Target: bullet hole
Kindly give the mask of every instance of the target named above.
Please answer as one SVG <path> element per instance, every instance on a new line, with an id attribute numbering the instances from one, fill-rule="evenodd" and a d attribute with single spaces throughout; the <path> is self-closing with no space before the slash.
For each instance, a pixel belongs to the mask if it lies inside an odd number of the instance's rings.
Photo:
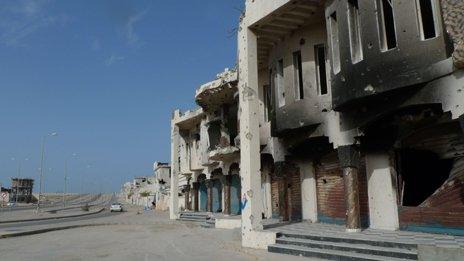
<path id="1" fill-rule="evenodd" d="M 253 197 L 253 191 L 251 190 L 250 189 L 247 193 L 248 197 L 251 198 Z"/>
<path id="2" fill-rule="evenodd" d="M 253 136 L 252 134 L 248 132 L 246 135 L 246 137 L 249 141 L 250 140 L 254 137 Z"/>

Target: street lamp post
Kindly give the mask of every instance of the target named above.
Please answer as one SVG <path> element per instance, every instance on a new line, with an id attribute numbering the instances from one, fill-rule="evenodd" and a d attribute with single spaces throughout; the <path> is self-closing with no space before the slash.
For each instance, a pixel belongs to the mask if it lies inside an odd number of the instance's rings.
<path id="1" fill-rule="evenodd" d="M 72 156 L 65 159 L 65 165 L 64 178 L 64 182 L 63 199 L 63 206 L 66 207 L 66 199 L 67 189 L 68 171 L 68 162 L 71 157 L 75 157 L 77 155 L 74 153 L 71 155 Z"/>
<path id="2" fill-rule="evenodd" d="M 47 135 L 43 136 L 42 140 L 41 153 L 41 165 L 40 169 L 39 188 L 39 193 L 37 205 L 37 211 L 36 209 L 37 214 L 38 214 L 40 210 L 40 206 L 42 194 L 43 184 L 44 166 L 45 150 L 45 146 L 46 138 L 50 136 L 51 137 L 57 136 L 57 133 L 55 132 Z"/>

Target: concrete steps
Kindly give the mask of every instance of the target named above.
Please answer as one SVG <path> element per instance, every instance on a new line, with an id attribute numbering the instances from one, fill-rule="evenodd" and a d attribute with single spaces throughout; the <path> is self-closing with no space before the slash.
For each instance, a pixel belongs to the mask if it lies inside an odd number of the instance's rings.
<path id="1" fill-rule="evenodd" d="M 215 218 L 210 216 L 208 213 L 190 212 L 182 212 L 180 215 L 179 220 L 181 221 L 185 221 L 196 222 L 201 223 L 201 227 L 206 228 L 215 228 Z"/>
<path id="2" fill-rule="evenodd" d="M 202 222 L 206 222 L 207 219 L 209 219 L 209 215 L 207 213 L 191 212 L 182 212 L 181 214 L 180 212 L 179 220 L 183 221 Z"/>
<path id="3" fill-rule="evenodd" d="M 313 257 L 334 260 L 418 260 L 417 245 L 412 244 L 408 244 L 390 241 L 376 241 L 360 239 L 355 239 L 343 237 L 335 237 L 327 236 L 281 233 L 276 240 L 276 244 L 268 246 L 269 252 L 309 257 Z"/>
<path id="4" fill-rule="evenodd" d="M 215 218 L 213 217 L 209 219 L 207 219 L 203 224 L 202 222 L 201 227 L 206 228 L 215 228 Z"/>

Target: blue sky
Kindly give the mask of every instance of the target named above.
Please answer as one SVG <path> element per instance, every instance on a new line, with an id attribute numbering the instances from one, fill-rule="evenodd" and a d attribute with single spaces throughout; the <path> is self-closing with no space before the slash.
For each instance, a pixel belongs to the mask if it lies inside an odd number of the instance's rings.
<path id="1" fill-rule="evenodd" d="M 42 137 L 51 132 L 57 132 L 59 136 L 48 138 L 46 144 L 45 190 L 52 192 L 62 191 L 65 159 L 76 153 L 69 161 L 70 190 L 74 192 L 93 192 L 97 190 L 118 191 L 123 182 L 135 176 L 152 174 L 152 163 L 157 160 L 169 162 L 170 152 L 169 121 L 174 108 L 188 109 L 195 106 L 193 99 L 195 90 L 200 85 L 213 79 L 217 73 L 228 67 L 233 67 L 236 62 L 236 30 L 241 9 L 243 5 L 243 0 L 140 1 L 128 0 L 13 0 L 0 0 L 0 182 L 9 185 L 11 176 L 16 176 L 21 161 L 21 175 L 37 179 L 40 162 L 40 146 Z"/>

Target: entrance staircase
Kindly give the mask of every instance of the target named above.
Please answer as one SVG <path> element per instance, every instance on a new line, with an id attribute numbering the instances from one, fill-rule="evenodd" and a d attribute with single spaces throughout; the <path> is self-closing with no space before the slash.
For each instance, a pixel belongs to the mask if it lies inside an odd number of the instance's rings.
<path id="1" fill-rule="evenodd" d="M 181 221 L 185 221 L 196 222 L 201 223 L 201 227 L 208 228 L 214 228 L 215 226 L 215 218 L 208 213 L 204 212 L 182 212 L 181 214 L 180 212 L 179 220 Z"/>
<path id="2" fill-rule="evenodd" d="M 393 241 L 379 241 L 366 239 L 362 239 L 329 235 L 325 236 L 283 232 L 277 234 L 276 244 L 268 246 L 268 252 L 326 259 L 331 260 L 390 260 L 395 261 L 418 260 L 417 244 L 409 243 L 401 243 Z"/>

